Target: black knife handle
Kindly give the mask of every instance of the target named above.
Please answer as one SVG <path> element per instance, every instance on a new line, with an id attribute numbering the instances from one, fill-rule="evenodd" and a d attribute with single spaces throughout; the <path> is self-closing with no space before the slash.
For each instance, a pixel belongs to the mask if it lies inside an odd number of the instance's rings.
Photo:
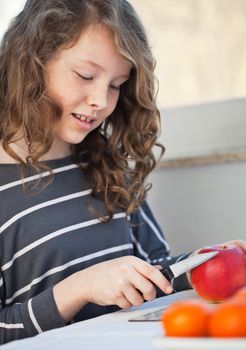
<path id="1" fill-rule="evenodd" d="M 174 279 L 174 275 L 169 267 L 165 268 L 164 268 L 160 270 L 160 271 L 169 282 L 170 282 Z"/>

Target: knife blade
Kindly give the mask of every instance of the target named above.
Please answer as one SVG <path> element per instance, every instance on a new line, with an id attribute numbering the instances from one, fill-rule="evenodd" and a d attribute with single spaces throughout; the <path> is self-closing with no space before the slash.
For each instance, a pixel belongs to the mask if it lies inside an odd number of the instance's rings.
<path id="1" fill-rule="evenodd" d="M 203 253 L 194 255 L 187 258 L 171 265 L 160 270 L 161 273 L 166 277 L 168 281 L 170 281 L 184 273 L 188 272 L 189 271 L 203 263 L 209 260 L 218 254 L 218 251 L 212 251 L 214 252 Z"/>

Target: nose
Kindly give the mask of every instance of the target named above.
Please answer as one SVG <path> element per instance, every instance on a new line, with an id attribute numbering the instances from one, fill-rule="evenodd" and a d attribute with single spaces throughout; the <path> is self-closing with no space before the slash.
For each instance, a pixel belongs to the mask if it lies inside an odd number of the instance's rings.
<path id="1" fill-rule="evenodd" d="M 87 95 L 87 103 L 94 108 L 98 110 L 100 110 L 106 108 L 108 105 L 108 88 L 101 86 L 94 87 L 95 88 L 90 89 L 90 90 Z"/>

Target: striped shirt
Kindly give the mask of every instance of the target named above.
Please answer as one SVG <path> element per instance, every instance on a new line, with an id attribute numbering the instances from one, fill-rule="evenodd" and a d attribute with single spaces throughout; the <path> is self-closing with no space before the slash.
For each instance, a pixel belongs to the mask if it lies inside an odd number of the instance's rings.
<path id="1" fill-rule="evenodd" d="M 53 286 L 70 275 L 94 264 L 118 257 L 129 255 L 134 255 L 152 264 L 168 265 L 187 256 L 185 255 L 174 257 L 169 257 L 169 247 L 163 235 L 146 202 L 134 214 L 127 218 L 124 212 L 116 211 L 111 221 L 104 223 L 98 220 L 99 214 L 105 214 L 105 208 L 101 201 L 91 196 L 91 188 L 82 171 L 73 161 L 71 157 L 48 162 L 53 169 L 54 175 L 53 181 L 42 191 L 32 194 L 23 189 L 23 183 L 32 184 L 38 176 L 29 176 L 20 180 L 20 169 L 18 165 L 12 164 L 0 164 L 0 261 L 1 267 L 0 274 L 0 343 L 36 335 L 50 329 L 66 326 L 57 309 L 53 294 Z M 90 303 L 83 307 L 75 317 L 73 321 L 79 321 L 117 310 L 117 306 L 101 306 Z M 186 276 L 182 276 L 175 281 L 175 290 L 181 290 L 188 288 Z M 43 172 L 42 177 L 47 177 L 49 173 Z"/>

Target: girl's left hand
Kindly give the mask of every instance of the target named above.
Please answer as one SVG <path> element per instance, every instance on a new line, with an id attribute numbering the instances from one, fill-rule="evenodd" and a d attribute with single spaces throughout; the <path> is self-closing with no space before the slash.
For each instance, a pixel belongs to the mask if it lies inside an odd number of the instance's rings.
<path id="1" fill-rule="evenodd" d="M 246 241 L 239 239 L 235 240 L 233 240 L 222 243 L 225 245 L 229 245 L 231 244 L 236 245 L 244 250 L 245 254 L 246 252 Z"/>

